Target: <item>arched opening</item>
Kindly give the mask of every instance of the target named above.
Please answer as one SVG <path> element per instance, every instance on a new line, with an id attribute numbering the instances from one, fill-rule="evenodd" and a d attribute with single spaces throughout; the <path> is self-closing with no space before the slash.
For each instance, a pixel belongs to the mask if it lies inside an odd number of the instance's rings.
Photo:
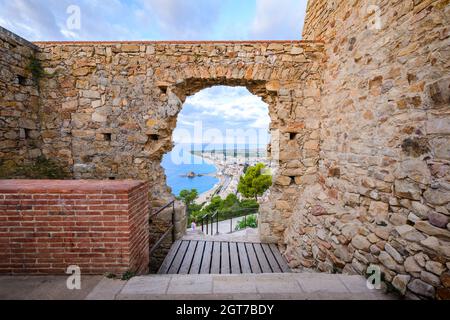
<path id="1" fill-rule="evenodd" d="M 205 234 L 206 230 L 200 231 L 208 221 L 215 223 L 206 232 L 211 235 L 234 234 L 253 227 L 255 236 L 259 203 L 265 199 L 272 182 L 271 172 L 272 162 L 269 155 L 270 137 L 270 124 L 269 107 L 260 96 L 252 93 L 258 86 L 249 89 L 245 86 L 234 84 L 230 86 L 210 84 L 197 84 L 193 82 L 188 86 L 179 86 L 173 90 L 184 103 L 176 118 L 176 126 L 172 134 L 172 149 L 164 155 L 162 163 L 166 176 L 166 183 L 170 187 L 172 194 L 185 203 L 188 209 L 188 227 L 191 232 Z M 254 188 L 249 190 L 248 184 L 252 184 L 249 168 L 259 171 L 258 175 L 268 176 L 253 183 Z M 246 173 L 248 180 L 243 179 Z"/>

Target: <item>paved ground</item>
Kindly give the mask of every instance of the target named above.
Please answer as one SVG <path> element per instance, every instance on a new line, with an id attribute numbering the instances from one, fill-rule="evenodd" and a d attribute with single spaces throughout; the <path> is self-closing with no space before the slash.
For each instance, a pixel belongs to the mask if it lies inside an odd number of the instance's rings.
<path id="1" fill-rule="evenodd" d="M 258 229 L 247 228 L 247 229 L 235 232 L 230 234 L 228 233 L 223 233 L 218 235 L 214 235 L 214 236 L 202 234 L 200 230 L 193 231 L 189 229 L 183 237 L 182 240 L 196 240 L 217 241 L 221 241 L 244 242 L 250 242 L 259 243 L 260 241 Z"/>
<path id="2" fill-rule="evenodd" d="M 68 290 L 66 284 L 68 276 L 0 276 L 0 300 L 52 300 L 56 299 L 63 300 L 78 300 L 85 299 L 94 288 L 102 282 L 104 276 L 82 276 L 81 281 L 81 290 Z"/>
<path id="3" fill-rule="evenodd" d="M 100 276 L 82 276 L 82 290 L 67 290 L 66 285 L 66 276 L 26 276 L 0 276 L 0 299 L 72 299 L 105 300 L 120 299 L 124 300 L 137 299 L 184 299 L 188 300 L 225 299 L 289 299 L 310 300 L 323 299 L 327 300 L 344 299 L 362 299 L 366 300 L 395 299 L 395 296 L 387 295 L 378 290 L 369 290 L 365 284 L 365 279 L 359 276 L 334 275 L 317 273 L 287 273 L 283 274 L 206 275 L 151 275 L 136 277 L 128 281 L 108 279 Z"/>
<path id="4" fill-rule="evenodd" d="M 313 273 L 283 274 L 235 275 L 152 275 L 133 278 L 122 287 L 117 286 L 114 292 L 110 292 L 114 286 L 111 280 L 106 279 L 100 287 L 110 289 L 108 298 L 114 297 L 120 300 L 138 300 L 142 299 L 156 300 L 160 299 L 181 300 L 250 299 L 282 299 L 305 300 L 339 300 L 343 299 L 362 300 L 372 300 L 395 299 L 395 296 L 385 294 L 379 290 L 371 290 L 366 287 L 366 280 L 359 276 L 336 275 Z M 105 290 L 97 287 L 86 299 L 102 299 L 105 295 Z"/>

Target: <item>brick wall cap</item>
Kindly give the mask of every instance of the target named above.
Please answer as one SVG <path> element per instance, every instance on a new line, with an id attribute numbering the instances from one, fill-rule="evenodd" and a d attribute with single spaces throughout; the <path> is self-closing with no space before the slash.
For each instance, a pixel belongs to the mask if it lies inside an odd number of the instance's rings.
<path id="1" fill-rule="evenodd" d="M 98 192 L 105 193 L 128 193 L 146 184 L 146 181 L 136 180 L 22 180 L 16 179 L 18 180 L 0 180 L 0 193 L 18 193 L 22 192 L 43 193 L 94 193 Z"/>

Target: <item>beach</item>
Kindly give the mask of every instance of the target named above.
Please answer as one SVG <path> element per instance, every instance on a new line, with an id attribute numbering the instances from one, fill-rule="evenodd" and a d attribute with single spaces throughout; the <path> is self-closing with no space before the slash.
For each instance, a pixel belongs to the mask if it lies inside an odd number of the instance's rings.
<path id="1" fill-rule="evenodd" d="M 224 199 L 230 194 L 236 194 L 239 180 L 244 171 L 245 164 L 254 165 L 257 163 L 263 163 L 270 167 L 272 166 L 266 157 L 251 157 L 239 156 L 225 160 L 223 154 L 213 154 L 209 152 L 204 152 L 200 155 L 204 160 L 204 161 L 216 167 L 215 177 L 219 178 L 219 182 L 215 184 L 213 188 L 205 192 L 201 193 L 195 202 L 198 204 L 209 202 L 213 196 L 217 195 Z"/>

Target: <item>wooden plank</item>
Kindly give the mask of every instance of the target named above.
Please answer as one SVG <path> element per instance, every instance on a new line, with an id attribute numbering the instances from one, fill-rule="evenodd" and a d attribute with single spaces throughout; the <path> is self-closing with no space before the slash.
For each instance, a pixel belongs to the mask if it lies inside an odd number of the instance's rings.
<path id="1" fill-rule="evenodd" d="M 229 243 L 230 255 L 230 262 L 231 268 L 230 273 L 235 274 L 239 274 L 242 272 L 241 271 L 238 252 L 237 247 L 237 243 L 233 242 L 231 242 Z"/>
<path id="2" fill-rule="evenodd" d="M 188 274 L 192 261 L 194 257 L 195 250 L 197 245 L 197 241 L 189 241 L 189 243 L 186 253 L 179 269 L 178 274 Z"/>
<path id="3" fill-rule="evenodd" d="M 205 244 L 203 254 L 200 271 L 201 274 L 208 274 L 210 273 L 210 269 L 212 254 L 212 250 L 213 242 L 207 241 L 209 242 L 205 242 Z"/>
<path id="4" fill-rule="evenodd" d="M 267 244 L 261 244 L 261 246 L 265 254 L 273 273 L 281 273 L 282 271 L 272 252 L 270 248 Z"/>
<path id="5" fill-rule="evenodd" d="M 255 250 L 256 255 L 259 262 L 259 264 L 263 273 L 272 273 L 272 270 L 269 263 L 266 258 L 263 250 L 260 243 L 254 243 L 253 246 Z"/>
<path id="6" fill-rule="evenodd" d="M 221 243 L 219 242 L 213 242 L 213 251 L 211 263 L 211 268 L 210 273 L 213 274 L 219 274 L 221 265 L 220 266 L 221 252 Z"/>
<path id="7" fill-rule="evenodd" d="M 291 272 L 291 271 L 285 259 L 281 254 L 278 248 L 275 244 L 269 244 L 269 246 L 282 271 L 283 272 L 288 273 L 286 272 Z"/>
<path id="8" fill-rule="evenodd" d="M 237 243 L 237 247 L 238 251 L 240 265 L 241 267 L 241 272 L 244 273 L 252 273 L 252 269 L 251 269 L 249 261 L 249 257 L 246 250 L 245 245 L 245 243 Z"/>
<path id="9" fill-rule="evenodd" d="M 254 249 L 252 243 L 245 243 L 245 246 L 248 257 L 249 262 L 252 273 L 261 273 L 262 271 L 260 266 Z"/>
<path id="10" fill-rule="evenodd" d="M 189 272 L 189 274 L 199 274 L 200 272 L 201 264 L 203 256 L 203 252 L 205 245 L 205 241 L 198 241 L 197 244 L 193 259 Z"/>
<path id="11" fill-rule="evenodd" d="M 164 260 L 158 271 L 158 274 L 166 274 L 168 271 L 176 254 L 177 253 L 182 241 L 178 240 L 172 245 L 172 246 Z"/>
<path id="12" fill-rule="evenodd" d="M 220 273 L 223 274 L 229 274 L 231 273 L 230 266 L 230 261 L 229 246 L 229 242 L 221 242 L 221 268 Z"/>
<path id="13" fill-rule="evenodd" d="M 182 241 L 182 242 L 174 259 L 167 273 L 170 274 L 177 274 L 185 255 L 187 248 L 189 244 L 189 241 Z"/>

